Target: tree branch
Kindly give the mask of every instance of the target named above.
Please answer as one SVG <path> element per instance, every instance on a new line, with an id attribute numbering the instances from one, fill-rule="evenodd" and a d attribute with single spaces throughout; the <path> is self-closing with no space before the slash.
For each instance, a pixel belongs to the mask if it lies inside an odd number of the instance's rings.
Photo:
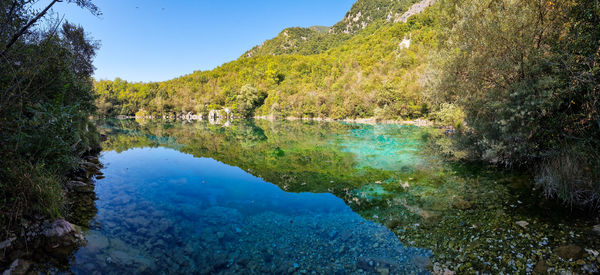
<path id="1" fill-rule="evenodd" d="M 29 28 L 47 13 L 48 11 L 55 3 L 61 1 L 59 0 L 53 0 L 46 8 L 35 17 L 31 20 L 24 26 L 14 35 L 0 55 L 4 55 L 10 48 L 27 30 Z"/>

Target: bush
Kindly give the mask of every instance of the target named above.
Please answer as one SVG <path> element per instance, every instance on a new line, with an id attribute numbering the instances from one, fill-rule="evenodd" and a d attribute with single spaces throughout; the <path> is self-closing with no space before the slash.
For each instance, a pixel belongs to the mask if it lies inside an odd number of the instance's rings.
<path id="1" fill-rule="evenodd" d="M 571 206 L 590 206 L 597 209 L 600 205 L 600 158 L 592 153 L 587 153 L 579 148 L 570 148 L 573 150 L 566 150 L 544 161 L 538 168 L 536 180 L 536 184 L 543 189 L 547 197 L 559 199 Z"/>
<path id="2" fill-rule="evenodd" d="M 141 118 L 145 118 L 149 116 L 149 113 L 143 109 L 140 109 L 139 111 L 135 113 L 135 117 Z"/>
<path id="3" fill-rule="evenodd" d="M 67 176 L 77 164 L 83 154 L 99 149 L 99 139 L 96 129 L 89 120 L 89 116 L 95 111 L 91 77 L 93 70 L 92 60 L 97 44 L 87 38 L 82 28 L 68 23 L 63 24 L 62 29 L 48 31 L 31 28 L 15 40 L 10 38 L 32 18 L 39 18 L 32 7 L 30 1 L 1 1 L 0 6 L 0 18 L 6 19 L 0 26 L 0 85 L 2 92 L 0 100 L 0 227 L 4 230 L 0 238 L 21 225 L 24 220 L 39 216 L 52 218 L 64 215 L 63 184 Z M 97 8 L 87 0 L 72 1 L 97 13 Z M 105 100 L 102 107 L 107 110 L 111 109 L 111 104 Z"/>
<path id="4" fill-rule="evenodd" d="M 464 121 L 466 117 L 464 111 L 458 106 L 454 104 L 446 103 L 442 103 L 439 110 L 434 114 L 438 122 L 445 126 L 453 126 L 455 129 L 460 130 L 464 127 Z"/>
<path id="5" fill-rule="evenodd" d="M 437 63 L 440 77 L 432 83 L 437 94 L 436 98 L 455 103 L 464 110 L 470 142 L 468 147 L 483 159 L 510 167 L 530 169 L 537 177 L 539 185 L 543 187 L 547 195 L 562 200 L 570 205 L 597 206 L 597 172 L 589 172 L 599 168 L 597 153 L 600 149 L 600 40 L 600 19 L 597 15 L 597 0 L 539 2 L 525 1 L 450 0 L 442 3 L 443 12 L 442 20 L 447 29 L 441 32 L 446 41 Z M 453 113 L 452 108 L 442 105 L 440 119 L 454 121 L 454 115 L 447 116 L 443 113 Z"/>
<path id="6" fill-rule="evenodd" d="M 32 164 L 17 158 L 8 166 L 4 166 L 0 168 L 0 173 L 3 177 L 0 186 L 0 224 L 5 231 L 0 233 L 0 236 L 3 236 L 24 217 L 32 217 L 36 215 L 40 215 L 46 217 L 55 218 L 64 214 L 64 195 L 62 189 L 62 183 L 64 180 L 57 171 L 49 169 L 44 163 Z"/>

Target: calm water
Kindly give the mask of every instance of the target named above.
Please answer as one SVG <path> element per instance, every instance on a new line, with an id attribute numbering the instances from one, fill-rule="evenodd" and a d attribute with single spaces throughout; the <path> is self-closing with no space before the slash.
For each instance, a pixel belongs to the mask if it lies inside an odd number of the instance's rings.
<path id="1" fill-rule="evenodd" d="M 380 224 L 366 220 L 352 210 L 343 200 L 328 192 L 289 192 L 278 186 L 239 168 L 209 157 L 199 157 L 183 152 L 184 145 L 171 140 L 154 136 L 148 133 L 122 133 L 109 137 L 109 143 L 114 138 L 130 139 L 143 136 L 152 144 L 132 144 L 129 149 L 108 146 L 101 156 L 105 178 L 97 181 L 97 214 L 86 233 L 88 245 L 77 252 L 71 266 L 74 273 L 122 274 L 126 272 L 155 273 L 250 273 L 315 273 L 322 274 L 341 273 L 424 273 L 431 253 L 426 249 L 404 246 L 391 230 Z M 379 151 L 377 147 L 402 146 L 392 139 L 360 139 L 366 134 L 350 130 L 347 134 L 322 138 L 323 145 L 343 144 L 338 156 L 331 155 L 328 160 L 342 158 L 340 170 L 371 165 L 386 168 L 407 164 L 417 157 L 410 154 L 414 145 L 409 143 L 398 153 L 388 150 Z M 299 153 L 297 163 L 285 163 L 310 169 L 321 165 L 321 159 Z M 191 125 L 189 136 L 217 133 L 209 130 L 205 133 Z M 253 161 L 268 165 L 272 161 L 258 155 Z M 273 157 L 287 154 L 279 147 L 275 147 Z M 191 146 L 208 147 L 216 145 L 198 142 Z M 328 179 L 331 184 L 340 179 L 336 174 Z M 251 140 L 237 140 L 242 143 L 255 141 Z M 257 141 L 268 137 L 258 136 Z M 111 128 L 117 132 L 125 129 Z"/>
<path id="2" fill-rule="evenodd" d="M 99 122 L 99 130 L 107 136 L 101 158 L 105 178 L 96 181 L 97 204 L 78 219 L 84 227 L 88 245 L 77 251 L 70 262 L 71 271 L 78 274 L 121 274 L 126 273 L 165 274 L 248 273 L 293 274 L 416 274 L 448 268 L 463 273 L 505 274 L 531 273 L 542 264 L 551 273 L 562 271 L 590 273 L 600 261 L 594 253 L 600 250 L 600 238 L 591 232 L 591 226 L 599 222 L 597 218 L 578 218 L 563 207 L 544 200 L 527 175 L 470 165 L 449 162 L 442 157 L 452 143 L 437 129 L 395 125 L 369 125 L 291 121 L 240 121 L 215 125 L 204 122 L 178 122 L 121 120 Z M 559 257 L 558 251 L 564 245 L 575 245 L 585 252 L 576 255 L 582 260 Z"/>

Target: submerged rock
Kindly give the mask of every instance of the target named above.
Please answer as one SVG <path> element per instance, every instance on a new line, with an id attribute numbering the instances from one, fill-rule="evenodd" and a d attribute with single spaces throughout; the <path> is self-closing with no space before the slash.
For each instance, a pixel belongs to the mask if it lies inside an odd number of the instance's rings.
<path id="1" fill-rule="evenodd" d="M 351 238 L 353 234 L 352 235 L 352 231 L 351 231 L 347 229 L 343 231 L 340 235 L 341 240 L 343 241 L 347 241 Z"/>
<path id="2" fill-rule="evenodd" d="M 211 225 L 224 225 L 229 224 L 233 225 L 243 223 L 243 215 L 237 209 L 217 206 L 213 206 L 198 213 L 202 220 L 204 222 Z"/>
<path id="3" fill-rule="evenodd" d="M 583 255 L 583 250 L 581 247 L 574 245 L 568 245 L 559 247 L 555 250 L 555 254 L 564 259 L 580 259 Z"/>
<path id="4" fill-rule="evenodd" d="M 357 262 L 357 268 L 368 272 L 372 271 L 373 267 L 373 261 L 369 259 L 365 258 L 360 258 Z"/>
<path id="5" fill-rule="evenodd" d="M 2 273 L 2 275 L 15 275 L 26 274 L 29 270 L 31 267 L 32 263 L 28 261 L 20 259 L 15 259 L 12 263 L 9 268 Z"/>
<path id="6" fill-rule="evenodd" d="M 213 255 L 213 271 L 219 271 L 226 267 L 228 262 L 227 255 L 220 253 Z"/>
<path id="7" fill-rule="evenodd" d="M 424 256 L 417 255 L 413 257 L 413 261 L 415 265 L 421 268 L 426 269 L 424 268 L 429 268 L 432 264 L 429 258 Z"/>
<path id="8" fill-rule="evenodd" d="M 94 191 L 94 189 L 92 185 L 81 181 L 70 181 L 66 183 L 65 187 L 70 191 L 80 193 L 90 193 Z"/>
<path id="9" fill-rule="evenodd" d="M 60 257 L 68 255 L 76 248 L 84 244 L 85 240 L 81 232 L 77 227 L 63 219 L 57 219 L 45 227 L 41 234 L 45 237 L 45 250 L 49 253 Z"/>
<path id="10" fill-rule="evenodd" d="M 86 248 L 94 252 L 97 252 L 108 247 L 109 243 L 108 238 L 96 231 L 87 234 L 86 239 L 87 239 L 87 243 Z"/>
<path id="11" fill-rule="evenodd" d="M 141 255 L 140 251 L 136 249 L 130 249 L 126 251 L 117 250 L 111 253 L 111 260 L 115 263 L 121 265 L 131 265 L 139 267 L 137 268 L 150 269 L 154 269 L 155 265 L 153 261 L 145 256 Z"/>
<path id="12" fill-rule="evenodd" d="M 390 273 L 390 272 L 389 268 L 378 268 L 375 270 L 379 273 L 377 274 L 384 275 L 389 275 Z"/>

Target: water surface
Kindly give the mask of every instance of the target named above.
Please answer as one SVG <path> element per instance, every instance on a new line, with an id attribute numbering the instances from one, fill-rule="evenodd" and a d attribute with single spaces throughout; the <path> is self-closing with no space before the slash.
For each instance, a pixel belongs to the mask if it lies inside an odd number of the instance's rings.
<path id="1" fill-rule="evenodd" d="M 239 121 L 216 124 L 201 122 L 145 120 L 100 121 L 99 130 L 107 136 L 101 157 L 105 178 L 96 181 L 96 215 L 82 223 L 89 244 L 77 251 L 69 268 L 77 274 L 169 273 L 190 274 L 220 273 L 321 274 L 415 274 L 448 269 L 461 273 L 506 274 L 532 274 L 536 269 L 554 273 L 560 272 L 591 273 L 597 268 L 600 239 L 590 228 L 599 222 L 598 217 L 580 216 L 553 202 L 545 200 L 527 174 L 490 167 L 450 161 L 452 140 L 439 129 L 396 125 L 375 125 L 297 121 Z M 576 259 L 565 258 L 558 253 L 567 245 L 581 249 Z"/>
<path id="2" fill-rule="evenodd" d="M 158 146 L 140 146 L 125 150 L 108 148 L 100 155 L 105 178 L 98 181 L 96 187 L 98 212 L 86 234 L 88 245 L 77 252 L 71 266 L 75 273 L 167 273 L 191 274 L 196 273 L 316 273 L 320 274 L 343 273 L 414 273 L 425 272 L 431 253 L 428 249 L 405 247 L 386 226 L 366 220 L 352 210 L 343 200 L 328 192 L 287 192 L 278 186 L 238 168 L 208 157 L 199 157 L 176 150 L 184 148 L 172 140 L 147 136 Z M 320 166 L 320 159 L 311 159 L 312 165 Z M 212 144 L 193 144 L 198 147 Z M 131 133 L 124 138 L 136 136 Z"/>

